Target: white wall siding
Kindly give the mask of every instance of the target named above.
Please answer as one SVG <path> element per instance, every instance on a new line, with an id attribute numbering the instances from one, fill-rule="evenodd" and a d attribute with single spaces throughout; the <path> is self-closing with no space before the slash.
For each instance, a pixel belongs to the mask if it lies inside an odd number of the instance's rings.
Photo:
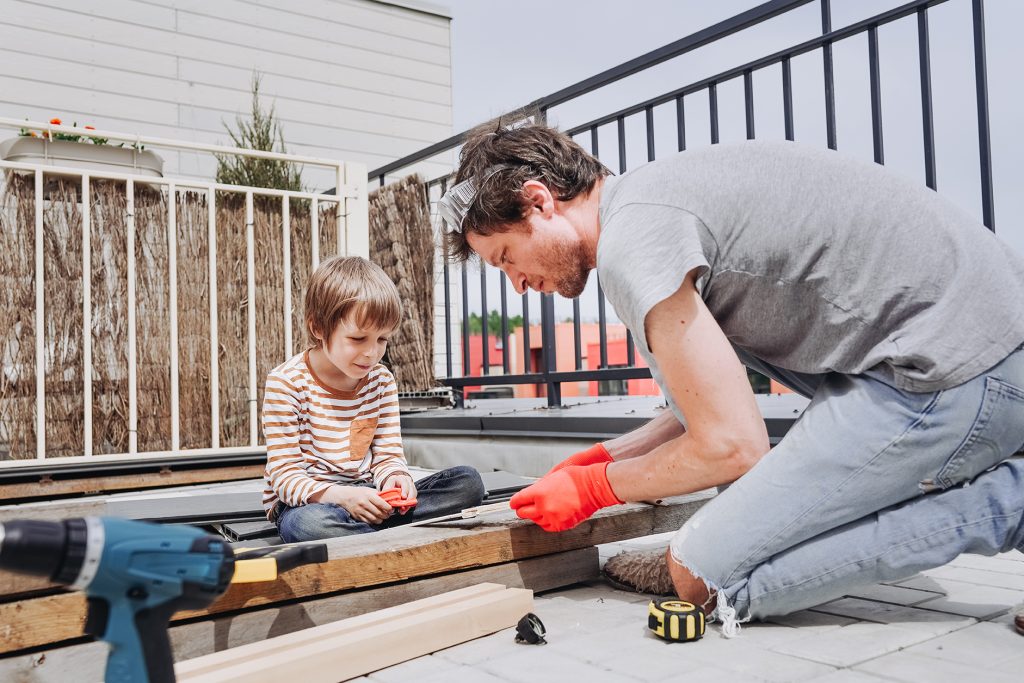
<path id="1" fill-rule="evenodd" d="M 78 4 L 55 0 L 0 0 L 0 115 L 45 121 L 57 115 L 66 122 L 213 143 L 230 143 L 224 124 L 235 128 L 235 116 L 249 112 L 251 73 L 261 72 L 265 104 L 274 104 L 290 152 L 363 162 L 371 169 L 451 135 L 450 19 L 440 15 L 371 0 L 295 0 L 285 8 L 279 2 L 258 0 L 107 0 Z M 212 174 L 212 161 L 195 155 L 166 153 L 166 173 Z M 310 168 L 303 178 L 308 185 L 321 188 L 333 186 L 333 179 Z M 424 167 L 428 175 L 445 171 L 444 158 Z"/>

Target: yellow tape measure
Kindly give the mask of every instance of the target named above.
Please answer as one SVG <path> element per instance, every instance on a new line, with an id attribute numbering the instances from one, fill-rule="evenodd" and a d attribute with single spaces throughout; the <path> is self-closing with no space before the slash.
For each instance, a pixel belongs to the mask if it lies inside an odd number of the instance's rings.
<path id="1" fill-rule="evenodd" d="M 650 601 L 649 608 L 648 626 L 658 637 L 670 642 L 688 642 L 700 639 L 705 634 L 705 617 L 703 611 L 691 603 L 676 599 L 659 599 Z"/>

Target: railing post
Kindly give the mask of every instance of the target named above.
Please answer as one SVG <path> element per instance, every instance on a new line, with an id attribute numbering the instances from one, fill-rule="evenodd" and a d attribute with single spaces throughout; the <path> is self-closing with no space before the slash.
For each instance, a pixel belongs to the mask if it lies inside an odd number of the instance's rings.
<path id="1" fill-rule="evenodd" d="M 35 379 L 36 407 L 36 458 L 41 459 L 46 458 L 45 385 L 45 336 L 44 299 L 45 285 L 44 258 L 44 177 L 41 168 L 34 171 L 34 198 L 35 212 L 34 217 L 35 239 L 34 248 L 35 292 L 35 353 L 36 375 Z"/>
<path id="2" fill-rule="evenodd" d="M 346 242 L 339 244 L 339 253 L 360 256 L 368 259 L 370 250 L 368 207 L 367 169 L 365 164 L 346 162 L 339 169 L 339 174 L 344 171 L 344 183 L 355 190 L 355 196 L 349 196 L 337 202 L 339 226 L 344 218 Z M 341 183 L 339 178 L 338 188 L 337 192 L 341 192 Z"/>
<path id="3" fill-rule="evenodd" d="M 541 301 L 542 373 L 546 380 L 556 370 L 557 366 L 554 302 L 554 295 L 541 293 Z M 545 381 L 548 408 L 561 406 L 561 382 Z M 540 107 L 536 116 L 539 123 L 547 124 L 547 107 Z M 623 122 L 620 121 L 620 141 L 624 139 L 622 128 Z M 528 321 L 524 319 L 524 324 L 529 325 Z"/>
<path id="4" fill-rule="evenodd" d="M 541 323 L 543 367 L 542 372 L 546 379 L 557 369 L 554 299 L 553 294 L 541 294 Z M 546 381 L 547 393 L 547 407 L 559 407 L 561 403 L 561 387 L 560 382 Z"/>
<path id="5" fill-rule="evenodd" d="M 92 271 L 91 260 L 91 227 L 90 176 L 84 173 L 81 180 L 82 203 L 81 209 L 82 284 L 83 344 L 83 455 L 88 456 L 92 455 L 93 445 L 92 405 L 93 401 L 92 372 L 92 317 L 91 284 Z"/>

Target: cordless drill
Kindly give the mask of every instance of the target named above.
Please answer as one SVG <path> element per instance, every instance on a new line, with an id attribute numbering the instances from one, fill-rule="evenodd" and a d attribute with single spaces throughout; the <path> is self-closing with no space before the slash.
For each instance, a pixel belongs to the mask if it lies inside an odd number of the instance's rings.
<path id="1" fill-rule="evenodd" d="M 167 629 L 171 615 L 180 610 L 205 608 L 225 592 L 236 570 L 233 550 L 221 539 L 189 526 L 170 526 L 106 517 L 85 517 L 59 521 L 15 520 L 0 524 L 0 569 L 48 577 L 51 581 L 85 591 L 88 603 L 85 632 L 111 644 L 105 675 L 106 683 L 136 682 L 163 683 L 174 682 L 173 660 Z"/>

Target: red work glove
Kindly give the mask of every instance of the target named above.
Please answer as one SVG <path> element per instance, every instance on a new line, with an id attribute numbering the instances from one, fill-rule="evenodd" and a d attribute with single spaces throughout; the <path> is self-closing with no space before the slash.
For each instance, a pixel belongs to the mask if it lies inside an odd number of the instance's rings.
<path id="1" fill-rule="evenodd" d="M 571 466 L 583 466 L 601 463 L 609 463 L 614 461 L 603 444 L 604 443 L 598 443 L 593 446 L 583 451 L 576 453 L 554 466 L 547 474 L 549 475 L 566 467 Z"/>
<path id="2" fill-rule="evenodd" d="M 603 462 L 585 466 L 570 466 L 547 475 L 534 484 L 518 492 L 512 497 L 510 504 L 520 518 L 530 519 L 547 531 L 562 531 L 572 528 L 601 508 L 623 503 L 615 494 L 610 485 L 606 473 L 609 463 Z"/>

